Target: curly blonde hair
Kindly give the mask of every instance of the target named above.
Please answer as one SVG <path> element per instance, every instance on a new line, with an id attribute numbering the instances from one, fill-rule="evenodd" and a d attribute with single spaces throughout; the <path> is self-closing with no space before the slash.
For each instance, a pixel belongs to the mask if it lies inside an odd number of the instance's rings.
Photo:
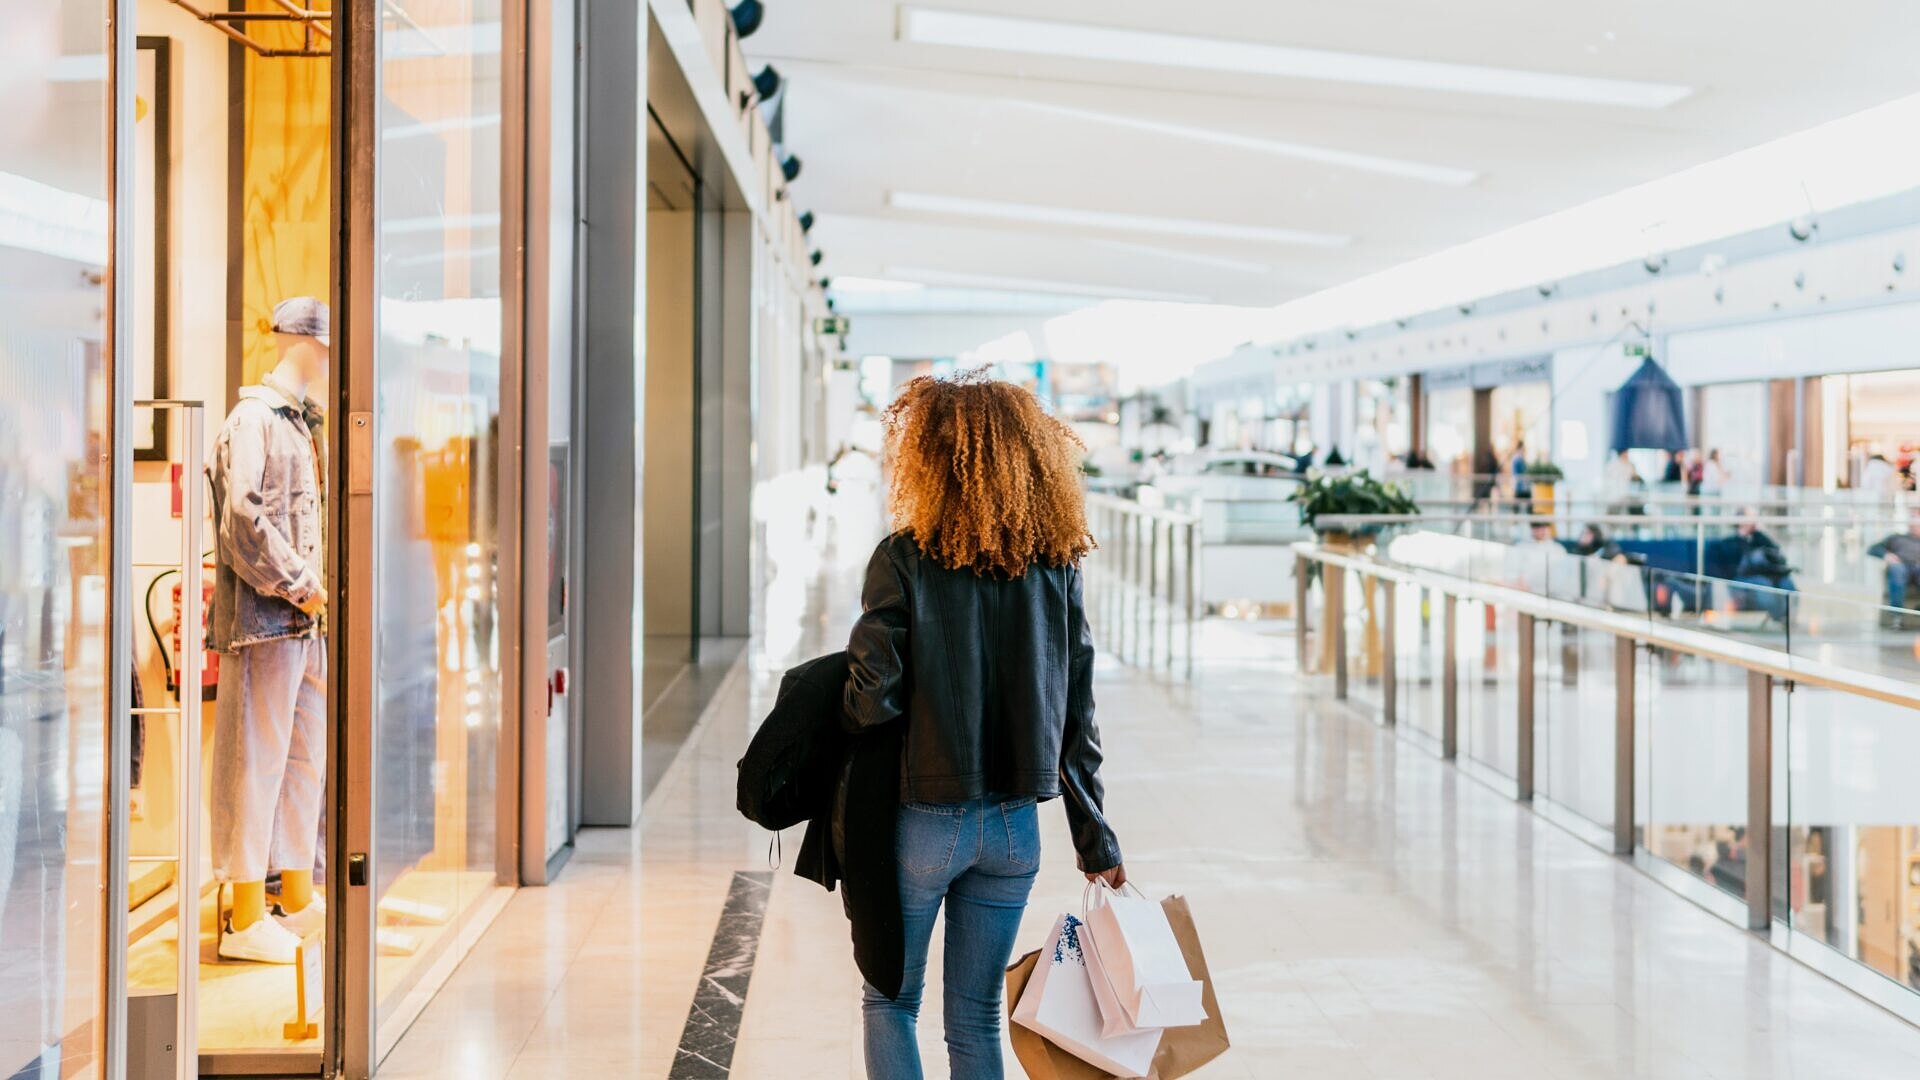
<path id="1" fill-rule="evenodd" d="M 1056 567 L 1074 564 L 1097 546 L 1089 533 L 1079 479 L 1083 442 L 1068 425 L 1047 413 L 1032 393 L 1014 384 L 994 380 L 982 368 L 950 378 L 923 376 L 908 381 L 884 414 L 890 467 L 889 508 L 893 529 L 908 533 L 925 556 L 944 567 L 1018 578 L 1035 563 Z"/>

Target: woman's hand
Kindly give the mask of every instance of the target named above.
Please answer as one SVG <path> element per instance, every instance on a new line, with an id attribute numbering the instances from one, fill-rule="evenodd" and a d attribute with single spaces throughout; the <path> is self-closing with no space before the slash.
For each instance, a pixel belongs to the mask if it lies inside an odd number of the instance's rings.
<path id="1" fill-rule="evenodd" d="M 1127 878 L 1124 865 L 1117 865 L 1107 870 L 1098 872 L 1089 872 L 1084 875 L 1089 882 L 1096 880 L 1103 880 L 1111 888 L 1117 890 L 1126 884 Z"/>

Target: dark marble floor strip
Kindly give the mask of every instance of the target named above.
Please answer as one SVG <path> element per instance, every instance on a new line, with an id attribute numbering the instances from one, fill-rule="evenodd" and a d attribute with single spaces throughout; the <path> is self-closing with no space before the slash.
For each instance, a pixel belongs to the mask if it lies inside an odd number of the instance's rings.
<path id="1" fill-rule="evenodd" d="M 722 1080 L 730 1076 L 732 1059 L 760 939 L 773 875 L 763 872 L 735 872 L 683 1032 L 668 1080 Z"/>

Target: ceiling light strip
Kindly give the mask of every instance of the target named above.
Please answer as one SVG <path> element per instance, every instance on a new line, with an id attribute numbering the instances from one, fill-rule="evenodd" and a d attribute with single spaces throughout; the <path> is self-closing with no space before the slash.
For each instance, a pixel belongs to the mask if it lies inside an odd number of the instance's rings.
<path id="1" fill-rule="evenodd" d="M 1115 240 L 1099 239 L 1090 242 L 1105 248 L 1130 252 L 1173 261 L 1251 274 L 1268 274 L 1274 269 L 1266 263 L 1180 250 L 1157 245 Z"/>
<path id="2" fill-rule="evenodd" d="M 1322 248 L 1346 248 L 1353 240 L 1347 235 L 1234 223 L 1161 217 L 910 192 L 891 192 L 888 205 L 899 210 L 1094 229 L 1213 239 L 1225 239 Z"/>
<path id="3" fill-rule="evenodd" d="M 902 38 L 913 43 L 1090 60 L 1389 87 L 1644 109 L 1663 109 L 1691 95 L 1694 89 L 1688 86 L 1284 46 L 914 6 L 903 9 Z"/>
<path id="4" fill-rule="evenodd" d="M 1031 102 L 1020 102 L 1021 106 L 1034 110 L 1122 128 L 1267 154 L 1274 156 L 1359 171 L 1450 186 L 1467 186 L 1479 179 L 1476 171 L 1455 167 L 1246 135 L 1222 130 L 1197 127 L 1084 109 Z"/>
<path id="5" fill-rule="evenodd" d="M 882 272 L 890 279 L 924 284 L 1073 296 L 1189 303 L 1207 303 L 1210 298 L 1201 295 L 1147 290 L 1085 282 L 1072 282 L 992 274 L 949 271 L 939 269 L 889 266 Z"/>

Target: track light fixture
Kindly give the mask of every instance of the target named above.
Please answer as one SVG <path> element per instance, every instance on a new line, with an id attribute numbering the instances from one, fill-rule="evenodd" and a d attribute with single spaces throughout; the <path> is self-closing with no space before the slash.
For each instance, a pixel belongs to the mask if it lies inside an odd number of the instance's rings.
<path id="1" fill-rule="evenodd" d="M 824 276 L 818 279 L 817 285 L 823 290 L 828 290 L 831 286 L 831 278 Z"/>
<path id="2" fill-rule="evenodd" d="M 779 90 L 782 84 L 782 77 L 771 64 L 766 64 L 752 79 L 753 86 L 758 97 L 762 102 L 771 99 Z"/>
<path id="3" fill-rule="evenodd" d="M 809 253 L 809 261 L 810 265 L 817 266 L 822 262 L 823 258 L 822 252 L 816 249 Z"/>
<path id="4" fill-rule="evenodd" d="M 803 234 L 809 232 L 815 223 L 815 219 L 814 215 L 811 211 L 807 211 L 800 214 L 798 218 L 798 222 Z"/>
<path id="5" fill-rule="evenodd" d="M 802 161 L 792 154 L 783 154 L 780 160 L 780 166 L 783 177 L 789 182 L 796 180 L 802 170 Z"/>
<path id="6" fill-rule="evenodd" d="M 737 38 L 744 39 L 750 36 L 759 28 L 765 13 L 764 4 L 757 0 L 740 0 L 729 9 L 731 18 Z"/>

